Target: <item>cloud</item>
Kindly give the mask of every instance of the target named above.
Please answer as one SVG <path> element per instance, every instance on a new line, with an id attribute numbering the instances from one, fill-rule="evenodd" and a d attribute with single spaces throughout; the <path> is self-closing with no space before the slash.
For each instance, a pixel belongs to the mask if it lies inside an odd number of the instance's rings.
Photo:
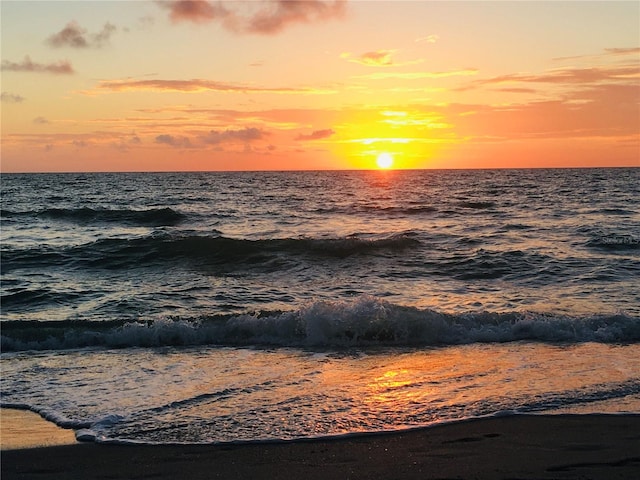
<path id="1" fill-rule="evenodd" d="M 268 133 L 255 127 L 247 127 L 247 128 L 236 130 L 230 130 L 220 131 L 212 130 L 205 136 L 203 138 L 204 143 L 217 145 L 218 144 L 228 142 L 238 142 L 247 143 L 256 140 L 262 139 L 269 134 Z"/>
<path id="2" fill-rule="evenodd" d="M 140 138 L 136 135 L 134 135 L 127 139 L 126 136 L 118 139 L 111 142 L 110 146 L 118 151 L 122 153 L 127 153 L 130 151 L 130 147 L 140 145 L 142 142 Z"/>
<path id="3" fill-rule="evenodd" d="M 640 54 L 640 47 L 635 47 L 631 48 L 605 48 L 605 52 L 608 54 L 617 55 L 635 55 Z"/>
<path id="4" fill-rule="evenodd" d="M 155 141 L 156 143 L 165 144 L 175 147 L 182 148 L 191 148 L 192 146 L 190 140 L 186 137 L 179 137 L 166 134 L 156 136 Z"/>
<path id="5" fill-rule="evenodd" d="M 346 2 L 342 0 L 330 1 L 311 0 L 299 1 L 278 0 L 276 1 L 267 2 L 267 5 L 247 21 L 245 30 L 251 33 L 264 34 L 273 34 L 281 31 L 290 25 L 298 23 L 309 23 L 317 21 L 323 21 L 342 17 L 345 12 Z"/>
<path id="6" fill-rule="evenodd" d="M 47 39 L 47 43 L 54 47 L 90 48 L 100 48 L 109 42 L 111 36 L 116 30 L 115 26 L 107 22 L 99 33 L 89 34 L 87 30 L 83 28 L 76 22 L 72 21 L 67 24 L 61 31 L 51 36 Z"/>
<path id="7" fill-rule="evenodd" d="M 560 84 L 590 84 L 608 81 L 622 81 L 640 78 L 640 67 L 633 65 L 625 65 L 627 66 L 607 67 L 572 68 L 568 69 L 554 69 L 541 74 L 508 74 L 475 81 L 468 85 L 457 89 L 461 91 L 487 85 L 495 85 L 515 83 L 537 83 Z"/>
<path id="8" fill-rule="evenodd" d="M 538 90 L 530 88 L 512 87 L 505 87 L 507 88 L 503 88 L 495 89 L 498 91 L 508 93 L 526 93 L 530 94 L 539 93 Z"/>
<path id="9" fill-rule="evenodd" d="M 159 1 L 155 3 L 169 10 L 169 16 L 173 22 L 190 21 L 196 23 L 207 23 L 219 18 L 224 18 L 230 15 L 230 12 L 223 6 L 221 2 L 217 2 L 213 3 L 205 0 L 174 0 L 170 1 Z"/>
<path id="10" fill-rule="evenodd" d="M 116 31 L 116 27 L 108 22 L 107 22 L 99 33 L 92 35 L 93 45 L 100 47 L 109 42 L 111 35 Z"/>
<path id="11" fill-rule="evenodd" d="M 507 140 L 530 138 L 542 139 L 561 138 L 592 138 L 620 137 L 634 135 L 638 140 L 638 112 L 637 107 L 640 102 L 640 92 L 634 82 L 627 84 L 599 84 L 587 86 L 581 85 L 573 91 L 564 92 L 561 99 L 494 105 L 461 105 L 451 104 L 440 107 L 439 112 L 454 123 L 457 133 L 463 138 L 493 138 Z"/>
<path id="12" fill-rule="evenodd" d="M 640 47 L 634 47 L 630 48 L 605 48 L 604 53 L 592 55 L 580 55 L 574 56 L 556 57 L 551 60 L 558 61 L 572 60 L 597 59 L 601 59 L 605 57 L 618 56 L 632 55 L 636 55 L 640 54 Z"/>
<path id="13" fill-rule="evenodd" d="M 102 90 L 123 91 L 134 91 L 138 90 L 194 92 L 211 91 L 234 93 L 264 93 L 287 94 L 318 94 L 335 93 L 331 90 L 327 90 L 308 88 L 280 87 L 262 87 L 214 81 L 202 79 L 180 80 L 167 80 L 157 79 L 155 80 L 121 80 L 103 81 L 99 83 L 98 88 Z M 90 94 L 96 92 L 84 92 Z"/>
<path id="14" fill-rule="evenodd" d="M 194 148 L 209 145 L 234 144 L 239 144 L 244 145 L 245 150 L 250 147 L 251 142 L 263 139 L 270 134 L 266 131 L 253 127 L 240 128 L 242 129 L 212 130 L 191 139 L 185 136 L 179 136 L 167 134 L 163 134 L 155 136 L 155 143 L 167 145 L 178 148 Z"/>
<path id="15" fill-rule="evenodd" d="M 357 58 L 351 59 L 350 61 L 364 65 L 369 66 L 374 66 L 378 67 L 385 66 L 389 66 L 393 65 L 393 61 L 392 56 L 395 51 L 393 50 L 379 50 L 364 53 Z"/>
<path id="16" fill-rule="evenodd" d="M 111 147 L 116 143 L 126 143 L 126 139 L 135 134 L 112 131 L 93 131 L 82 134 L 74 133 L 34 133 L 6 134 L 3 138 L 3 147 L 10 144 L 17 145 L 19 144 L 37 147 L 45 147 L 48 152 L 55 147 L 65 148 L 74 147 L 79 149 L 90 148 L 97 148 L 107 146 Z M 130 141 L 132 146 L 142 141 L 135 141 L 135 136 Z"/>
<path id="17" fill-rule="evenodd" d="M 41 64 L 32 61 L 29 56 L 25 56 L 24 60 L 20 63 L 12 62 L 8 60 L 2 60 L 1 71 L 28 72 L 48 73 L 57 74 L 74 74 L 75 72 L 69 61 L 65 60 L 50 64 Z"/>
<path id="18" fill-rule="evenodd" d="M 298 135 L 294 140 L 301 141 L 310 141 L 324 139 L 330 137 L 336 133 L 333 129 L 325 129 L 319 130 L 314 131 L 310 134 L 307 135 L 303 134 Z"/>
<path id="19" fill-rule="evenodd" d="M 418 38 L 414 41 L 417 43 L 422 43 L 424 42 L 432 44 L 437 42 L 440 37 L 436 34 L 434 34 L 423 37 Z"/>
<path id="20" fill-rule="evenodd" d="M 422 79 L 439 78 L 457 76 L 469 76 L 478 74 L 478 70 L 473 68 L 467 68 L 467 69 L 437 72 L 378 72 L 370 74 L 354 76 L 351 78 L 358 78 L 375 80 L 392 79 L 400 79 L 409 80 Z"/>
<path id="21" fill-rule="evenodd" d="M 346 10 L 346 0 L 335 0 L 331 1 L 319 0 L 267 0 L 260 2 L 230 2 L 199 0 L 160 0 L 155 3 L 169 11 L 169 18 L 175 23 L 184 21 L 198 23 L 220 22 L 223 27 L 235 33 L 245 33 L 267 35 L 277 34 L 291 25 L 302 23 L 310 23 L 324 21 L 342 17 Z"/>
<path id="22" fill-rule="evenodd" d="M 87 31 L 79 26 L 76 22 L 71 22 L 58 33 L 51 36 L 47 39 L 47 43 L 55 47 L 68 46 L 79 48 L 84 48 L 88 47 L 89 43 L 85 37 Z"/>
<path id="23" fill-rule="evenodd" d="M 45 117 L 39 116 L 35 118 L 34 117 L 33 123 L 38 124 L 49 124 L 50 122 Z"/>
<path id="24" fill-rule="evenodd" d="M 2 92 L 1 95 L 1 101 L 5 103 L 19 103 L 24 102 L 25 98 L 19 95 L 10 93 L 8 92 Z"/>
<path id="25" fill-rule="evenodd" d="M 348 59 L 349 62 L 356 63 L 367 66 L 378 67 L 403 66 L 421 63 L 424 61 L 422 60 L 415 60 L 398 63 L 394 61 L 393 56 L 398 50 L 378 50 L 364 53 L 355 58 L 351 58 L 352 54 L 348 52 L 343 53 L 339 56 L 344 59 Z"/>

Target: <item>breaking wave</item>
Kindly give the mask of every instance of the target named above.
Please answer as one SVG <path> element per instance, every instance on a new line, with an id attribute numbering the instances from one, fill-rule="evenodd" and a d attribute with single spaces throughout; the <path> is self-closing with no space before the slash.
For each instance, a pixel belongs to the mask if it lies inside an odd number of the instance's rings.
<path id="1" fill-rule="evenodd" d="M 516 312 L 501 313 L 483 312 L 472 312 L 465 314 L 448 314 L 432 310 L 398 305 L 373 297 L 364 296 L 350 301 L 314 301 L 293 311 L 195 318 L 167 318 L 136 322 L 114 321 L 70 321 L 54 322 L 14 321 L 2 322 L 1 351 L 43 350 L 59 350 L 88 347 L 118 348 L 209 345 L 329 348 L 391 346 L 429 346 L 526 341 L 558 343 L 598 342 L 603 343 L 634 343 L 640 341 L 640 319 L 623 313 L 578 317 Z"/>

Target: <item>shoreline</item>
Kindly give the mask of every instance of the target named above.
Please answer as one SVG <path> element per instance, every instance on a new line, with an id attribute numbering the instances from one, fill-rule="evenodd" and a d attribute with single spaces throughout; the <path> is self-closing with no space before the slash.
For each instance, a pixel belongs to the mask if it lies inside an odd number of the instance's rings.
<path id="1" fill-rule="evenodd" d="M 640 414 L 588 414 L 582 415 L 553 414 L 549 415 L 520 415 L 475 419 L 398 432 L 299 441 L 244 444 L 200 445 L 127 445 L 80 443 L 32 448 L 2 450 L 2 479 L 47 478 L 57 480 L 86 477 L 130 478 L 143 476 L 157 478 L 243 478 L 270 479 L 303 477 L 307 480 L 332 478 L 369 479 L 401 478 L 405 479 L 468 478 L 493 479 L 513 478 L 530 479 L 613 479 L 638 478 L 640 474 Z"/>

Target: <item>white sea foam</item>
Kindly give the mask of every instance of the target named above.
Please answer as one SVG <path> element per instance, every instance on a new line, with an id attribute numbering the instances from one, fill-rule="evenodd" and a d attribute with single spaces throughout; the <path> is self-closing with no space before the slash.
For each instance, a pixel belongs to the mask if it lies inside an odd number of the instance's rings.
<path id="1" fill-rule="evenodd" d="M 206 317 L 194 319 L 171 319 L 163 318 L 145 322 L 129 322 L 106 328 L 99 322 L 48 323 L 49 333 L 44 339 L 41 326 L 26 322 L 24 328 L 4 329 L 2 336 L 2 347 L 4 351 L 48 349 L 54 350 L 93 346 L 118 347 L 116 348 L 203 345 L 266 345 L 304 347 L 337 347 L 389 345 L 406 346 L 426 346 L 525 341 L 580 343 L 579 342 L 623 343 L 640 341 L 640 319 L 623 313 L 578 317 L 512 312 L 505 313 L 471 312 L 464 314 L 449 314 L 426 309 L 397 305 L 375 297 L 362 296 L 351 300 L 311 302 L 294 311 L 257 315 L 248 314 L 226 317 Z"/>
<path id="2" fill-rule="evenodd" d="M 25 352 L 3 356 L 2 406 L 27 408 L 60 425 L 76 430 L 79 441 L 130 443 L 192 443 L 268 441 L 333 436 L 346 433 L 377 432 L 429 425 L 479 416 L 564 411 L 571 409 L 585 413 L 640 412 L 640 344 L 614 345 L 593 342 L 558 346 L 541 343 L 474 344 L 433 348 L 398 347 L 346 348 L 329 351 L 288 348 L 178 348 Z"/>

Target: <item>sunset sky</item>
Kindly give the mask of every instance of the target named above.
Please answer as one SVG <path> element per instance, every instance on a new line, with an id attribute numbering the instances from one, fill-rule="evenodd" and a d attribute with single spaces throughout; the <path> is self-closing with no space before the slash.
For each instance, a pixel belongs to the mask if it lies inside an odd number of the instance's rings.
<path id="1" fill-rule="evenodd" d="M 382 153 L 397 168 L 479 168 L 640 166 L 640 2 L 404 1 L 11 1 L 1 0 L 2 51 L 2 172 L 340 169 L 376 168 L 376 158 Z"/>

